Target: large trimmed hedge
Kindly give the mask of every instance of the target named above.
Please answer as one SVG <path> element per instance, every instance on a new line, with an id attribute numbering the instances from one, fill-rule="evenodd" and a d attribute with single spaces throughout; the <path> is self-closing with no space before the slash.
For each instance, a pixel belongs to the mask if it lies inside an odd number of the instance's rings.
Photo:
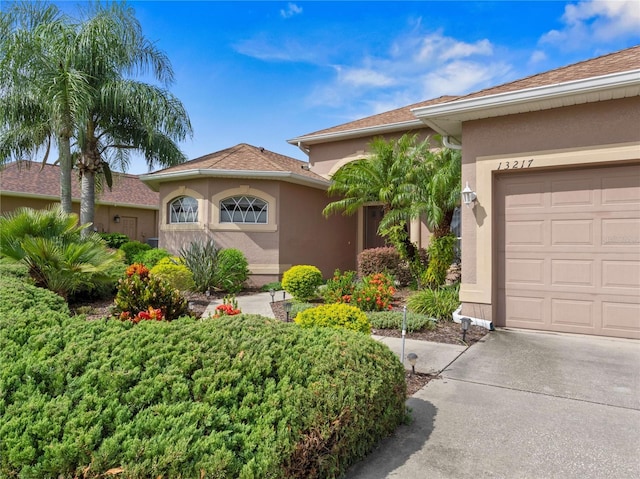
<path id="1" fill-rule="evenodd" d="M 70 317 L 63 302 L 53 294 L 11 279 L 0 279 L 0 477 L 98 477 L 110 470 L 120 478 L 175 477 L 224 477 L 243 478 L 296 477 L 336 477 L 353 462 L 366 454 L 381 437 L 390 434 L 405 417 L 405 387 L 403 367 L 389 349 L 362 334 L 328 328 L 304 328 L 256 316 L 236 316 L 213 321 L 178 320 L 173 322 L 144 321 L 136 325 L 115 320 L 90 322 L 78 317 Z"/>

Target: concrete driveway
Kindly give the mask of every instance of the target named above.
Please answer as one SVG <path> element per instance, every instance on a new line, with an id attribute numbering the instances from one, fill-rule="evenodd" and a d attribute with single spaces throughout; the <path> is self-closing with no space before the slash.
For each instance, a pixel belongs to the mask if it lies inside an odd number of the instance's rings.
<path id="1" fill-rule="evenodd" d="M 365 459 L 351 468 L 346 476 L 350 479 L 415 478 L 621 478 L 640 477 L 640 341 L 612 339 L 575 335 L 506 330 L 498 330 L 487 335 L 485 340 L 469 348 L 442 372 L 442 379 L 432 381 L 407 402 L 412 411 L 413 423 L 400 428 L 393 437 L 387 438 Z"/>

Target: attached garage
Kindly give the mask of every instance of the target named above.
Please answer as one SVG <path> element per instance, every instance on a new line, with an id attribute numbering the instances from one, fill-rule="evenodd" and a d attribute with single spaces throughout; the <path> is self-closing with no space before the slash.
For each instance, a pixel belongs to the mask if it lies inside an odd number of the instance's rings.
<path id="1" fill-rule="evenodd" d="M 495 325 L 502 326 L 640 339 L 640 162 L 629 165 L 595 168 L 540 171 L 506 172 L 495 176 L 496 250 L 497 268 Z"/>
<path id="2" fill-rule="evenodd" d="M 640 339 L 640 127 L 640 45 L 635 47 L 493 87 L 446 102 L 413 109 L 414 115 L 443 136 L 448 144 L 462 149 L 462 183 L 476 193 L 475 200 L 462 210 L 462 277 L 458 317 L 467 316 L 478 325 L 518 328 Z"/>

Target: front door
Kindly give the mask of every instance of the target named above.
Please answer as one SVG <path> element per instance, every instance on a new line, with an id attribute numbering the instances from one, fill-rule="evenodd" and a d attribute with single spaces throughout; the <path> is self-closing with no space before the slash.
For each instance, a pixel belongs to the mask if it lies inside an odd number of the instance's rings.
<path id="1" fill-rule="evenodd" d="M 382 206 L 364 206 L 364 243 L 363 248 L 367 249 L 387 246 L 383 237 L 378 234 L 378 228 L 384 213 Z"/>

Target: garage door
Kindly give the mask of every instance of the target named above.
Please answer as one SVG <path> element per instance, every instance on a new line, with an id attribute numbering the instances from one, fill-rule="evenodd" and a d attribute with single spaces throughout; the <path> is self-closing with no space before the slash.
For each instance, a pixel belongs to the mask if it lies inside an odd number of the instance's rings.
<path id="1" fill-rule="evenodd" d="M 496 325 L 503 326 L 631 338 L 640 338 L 640 164 L 613 167 L 505 174 L 495 177 L 498 263 L 497 280 L 498 289 Z"/>

